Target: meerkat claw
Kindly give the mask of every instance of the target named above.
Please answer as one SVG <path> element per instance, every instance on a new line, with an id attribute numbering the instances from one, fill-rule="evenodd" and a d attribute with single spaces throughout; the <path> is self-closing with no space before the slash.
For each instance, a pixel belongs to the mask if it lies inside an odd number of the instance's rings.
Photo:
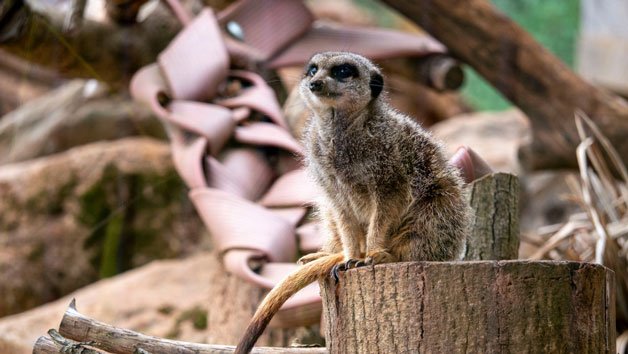
<path id="1" fill-rule="evenodd" d="M 354 267 L 355 268 L 357 268 L 362 267 L 368 265 L 363 261 L 361 260 L 357 262 L 356 263 Z"/>
<path id="2" fill-rule="evenodd" d="M 354 259 L 350 259 L 345 263 L 345 267 L 347 270 L 352 269 L 352 266 L 353 264 L 357 264 L 359 261 Z M 354 269 L 355 267 L 355 266 L 353 267 Z"/>
<path id="3" fill-rule="evenodd" d="M 346 269 L 346 265 L 343 263 L 338 263 L 340 264 L 336 264 L 332 269 L 330 273 L 330 277 L 334 278 L 336 284 L 338 283 L 339 279 L 338 272 L 341 271 L 345 271 Z"/>

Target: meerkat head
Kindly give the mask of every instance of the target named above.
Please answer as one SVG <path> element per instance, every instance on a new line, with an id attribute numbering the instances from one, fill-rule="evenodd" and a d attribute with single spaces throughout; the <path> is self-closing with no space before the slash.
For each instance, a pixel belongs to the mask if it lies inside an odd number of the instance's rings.
<path id="1" fill-rule="evenodd" d="M 300 84 L 300 92 L 304 100 L 312 110 L 319 111 L 331 108 L 348 113 L 359 111 L 378 98 L 383 88 L 383 78 L 379 69 L 367 59 L 357 54 L 342 52 L 326 52 L 315 55 L 306 66 L 304 70 L 303 78 Z"/>

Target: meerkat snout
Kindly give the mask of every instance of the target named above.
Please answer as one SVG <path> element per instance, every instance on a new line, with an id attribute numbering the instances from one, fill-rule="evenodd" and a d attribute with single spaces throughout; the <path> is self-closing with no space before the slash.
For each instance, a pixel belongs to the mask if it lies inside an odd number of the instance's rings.
<path id="1" fill-rule="evenodd" d="M 314 92 L 318 92 L 322 90 L 323 86 L 323 82 L 319 80 L 311 82 L 310 81 L 309 87 L 310 91 Z"/>

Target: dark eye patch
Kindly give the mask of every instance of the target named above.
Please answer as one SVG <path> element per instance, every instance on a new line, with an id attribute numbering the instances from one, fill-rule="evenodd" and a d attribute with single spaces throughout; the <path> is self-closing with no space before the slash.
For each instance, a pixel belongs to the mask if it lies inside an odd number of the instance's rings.
<path id="1" fill-rule="evenodd" d="M 330 71 L 330 76 L 335 79 L 342 81 L 350 77 L 358 78 L 358 71 L 357 67 L 351 64 L 345 63 L 332 67 Z"/>
<path id="2" fill-rule="evenodd" d="M 316 73 L 318 70 L 318 69 L 317 65 L 313 64 L 309 66 L 306 72 L 306 75 L 310 77 L 313 77 Z"/>

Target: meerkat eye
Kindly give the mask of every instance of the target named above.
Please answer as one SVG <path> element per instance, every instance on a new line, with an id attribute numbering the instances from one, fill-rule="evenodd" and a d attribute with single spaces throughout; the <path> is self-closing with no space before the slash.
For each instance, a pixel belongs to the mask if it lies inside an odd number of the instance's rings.
<path id="1" fill-rule="evenodd" d="M 358 77 L 358 71 L 357 69 L 354 65 L 350 64 L 343 64 L 336 66 L 331 69 L 331 74 L 332 78 L 336 79 L 340 81 L 341 81 L 350 77 Z"/>
<path id="2" fill-rule="evenodd" d="M 313 77 L 316 73 L 318 71 L 318 67 L 315 65 L 311 65 L 307 72 L 307 74 L 309 77 Z"/>

